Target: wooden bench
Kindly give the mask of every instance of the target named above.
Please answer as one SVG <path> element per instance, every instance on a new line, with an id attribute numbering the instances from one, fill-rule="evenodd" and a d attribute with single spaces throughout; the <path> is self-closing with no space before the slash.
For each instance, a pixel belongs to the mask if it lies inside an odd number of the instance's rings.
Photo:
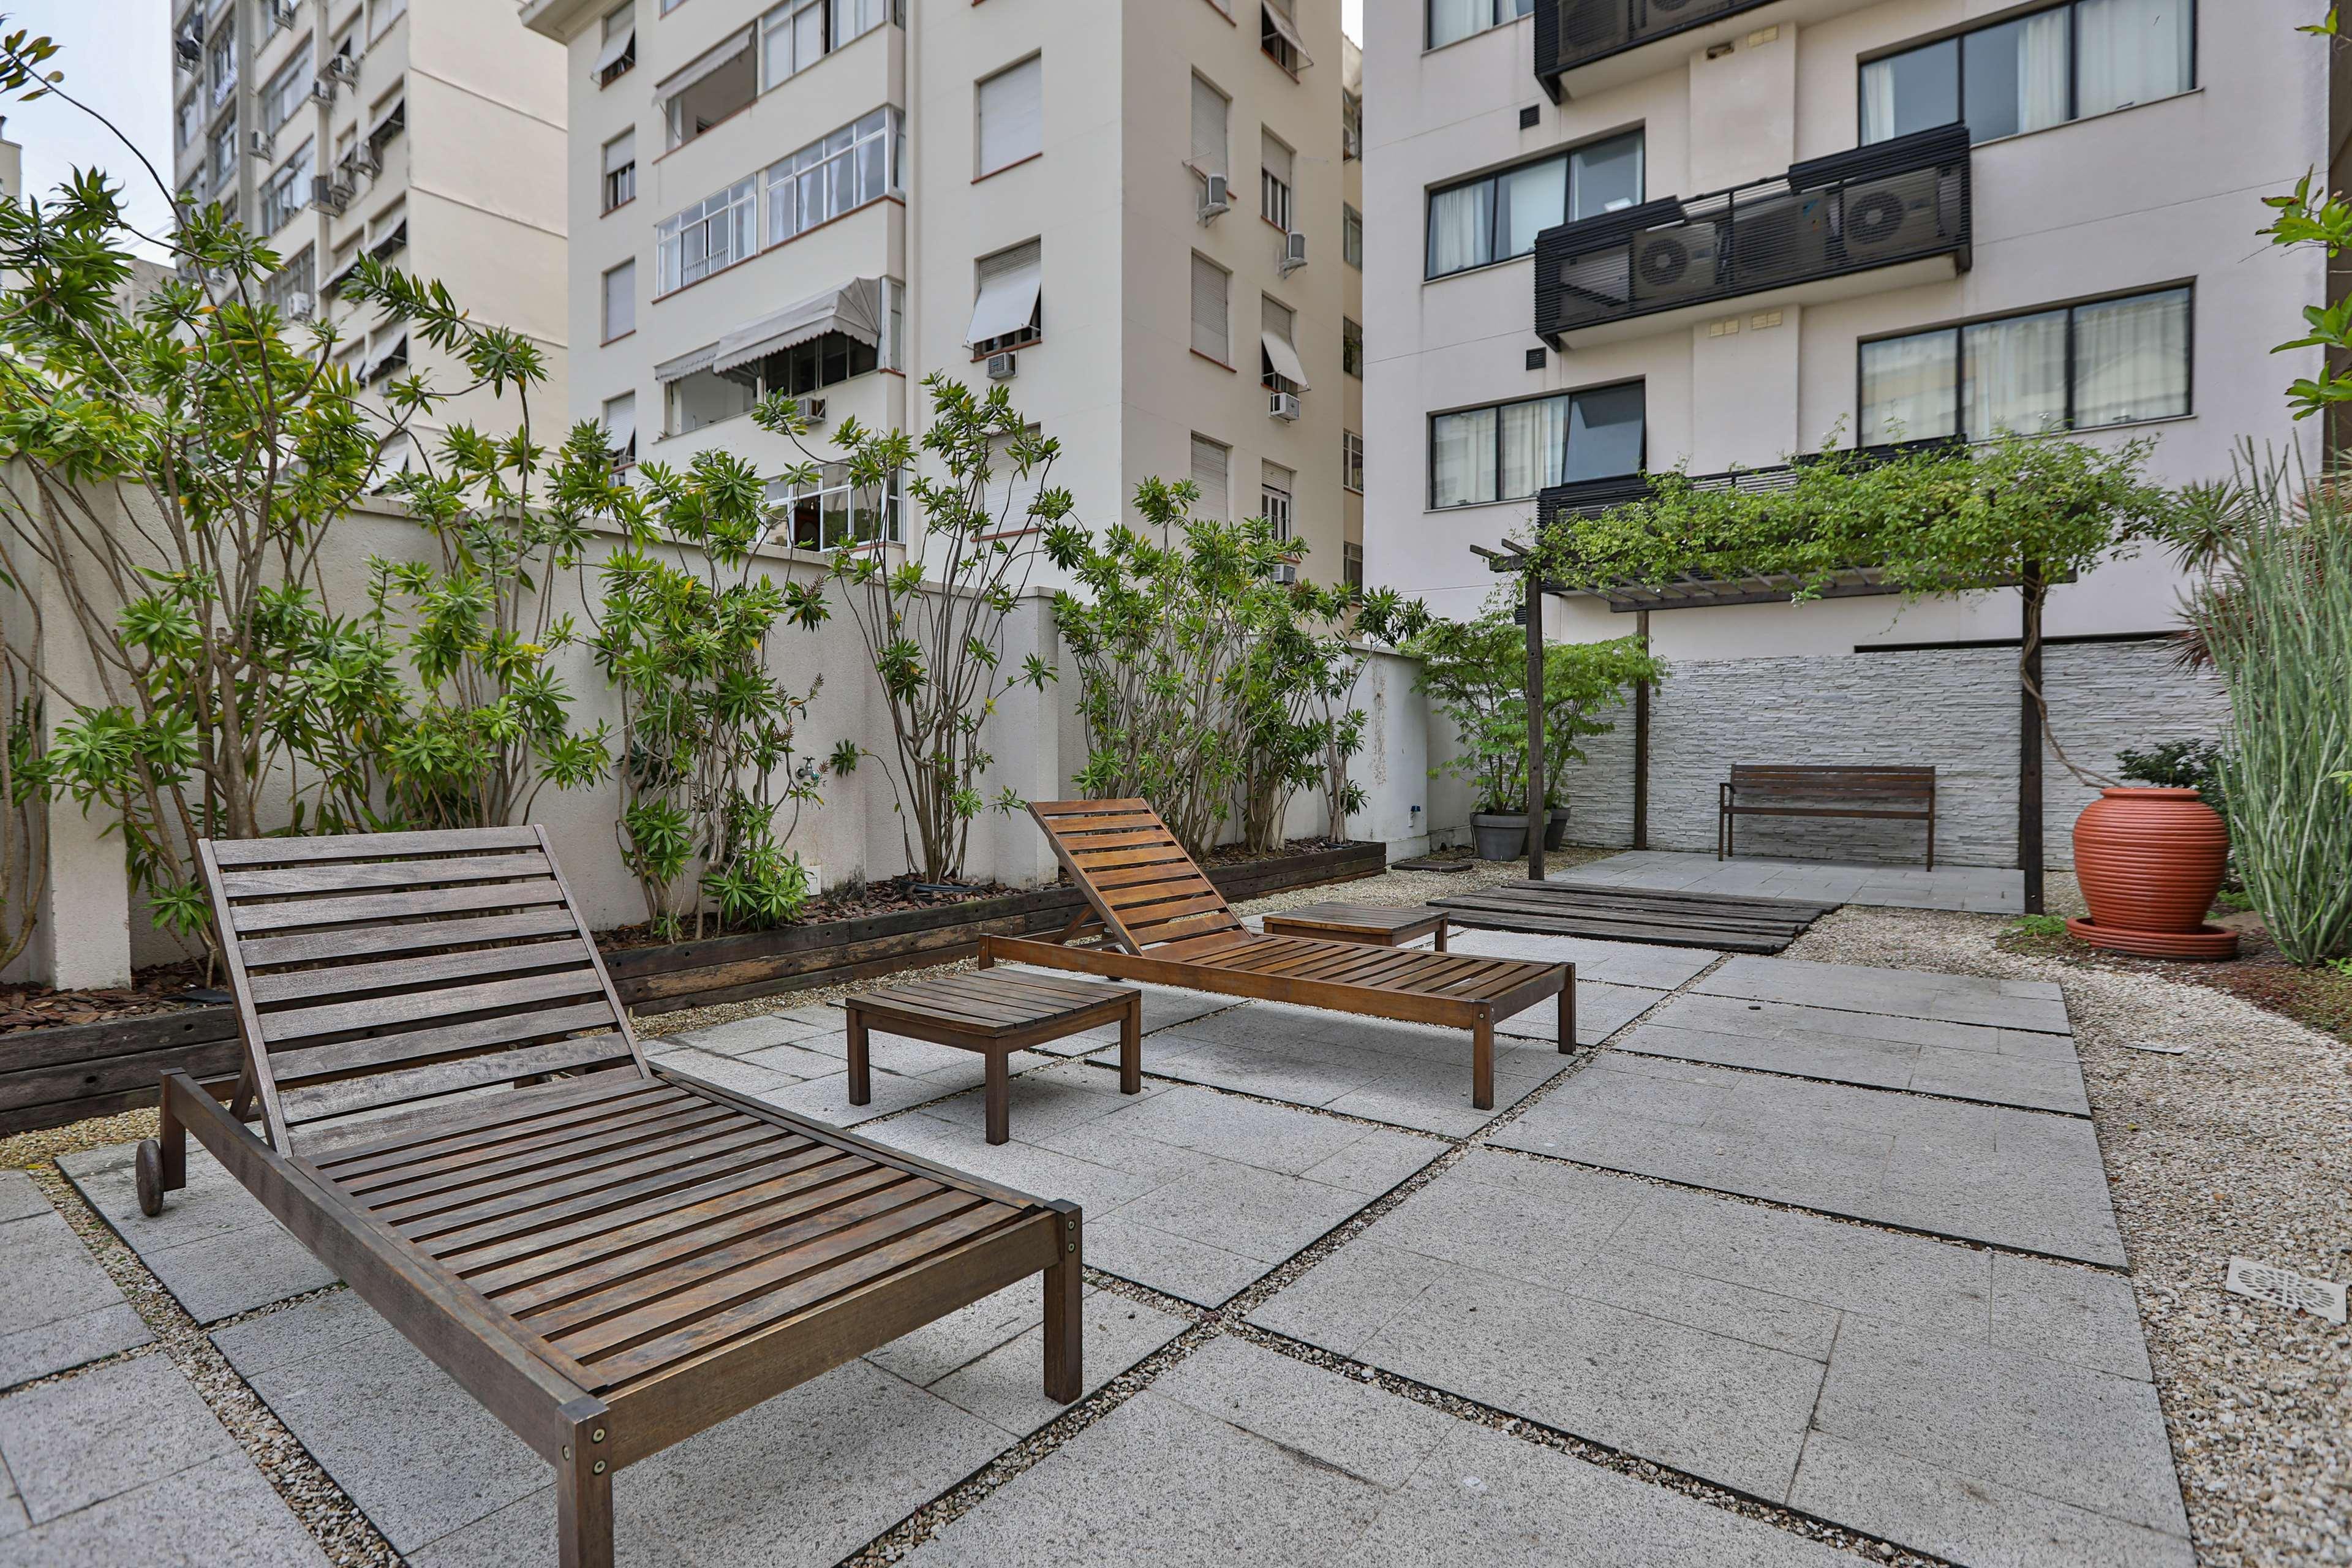
<path id="1" fill-rule="evenodd" d="M 1936 805 L 1936 770 L 1933 766 L 1732 765 L 1729 780 L 1719 786 L 1717 859 L 1732 855 L 1735 819 L 1741 816 L 1924 821 L 1927 829 L 1926 869 L 1934 869 Z"/>
<path id="2" fill-rule="evenodd" d="M 1265 915 L 1261 923 L 1265 933 L 1321 938 L 1396 948 L 1434 934 L 1433 952 L 1446 953 L 1449 919 L 1446 911 L 1426 906 L 1391 907 L 1329 901 Z"/>
<path id="3" fill-rule="evenodd" d="M 1120 1026 L 1120 1092 L 1131 1095 L 1140 1092 L 1141 993 L 1136 989 L 1061 977 L 992 970 L 951 975 L 846 999 L 849 1102 L 859 1107 L 871 1102 L 868 1029 L 982 1053 L 985 1058 L 986 1142 L 1000 1145 L 1009 1140 L 1009 1056 L 1013 1051 L 1114 1021 Z"/>

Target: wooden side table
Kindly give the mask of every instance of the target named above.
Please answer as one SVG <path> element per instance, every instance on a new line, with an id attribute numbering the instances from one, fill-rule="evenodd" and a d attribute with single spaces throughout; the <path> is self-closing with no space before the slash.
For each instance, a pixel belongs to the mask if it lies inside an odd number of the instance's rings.
<path id="1" fill-rule="evenodd" d="M 1391 947 L 1400 947 L 1433 932 L 1435 952 L 1446 952 L 1449 912 L 1426 906 L 1394 907 L 1327 902 L 1265 915 L 1262 923 L 1266 933 L 1344 941 Z"/>
<path id="2" fill-rule="evenodd" d="M 1136 988 L 990 968 L 846 998 L 849 1101 L 856 1106 L 871 1102 L 868 1029 L 978 1052 L 985 1057 L 986 1142 L 1000 1145 L 1009 1139 L 1009 1056 L 1013 1051 L 1114 1021 L 1119 1023 L 1120 1093 L 1134 1095 L 1140 1091 L 1141 993 Z"/>

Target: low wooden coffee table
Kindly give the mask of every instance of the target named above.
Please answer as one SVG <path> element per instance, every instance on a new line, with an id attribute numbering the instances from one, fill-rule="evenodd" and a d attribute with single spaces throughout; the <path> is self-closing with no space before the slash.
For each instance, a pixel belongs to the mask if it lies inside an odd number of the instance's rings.
<path id="1" fill-rule="evenodd" d="M 1115 1020 L 1120 1025 L 1120 1093 L 1134 1095 L 1140 1091 L 1141 994 L 1136 988 L 992 968 L 852 996 L 846 1000 L 849 1103 L 861 1106 L 871 1102 L 867 1029 L 974 1051 L 985 1056 L 986 1142 L 1000 1145 L 1009 1138 L 1009 1053 Z"/>
<path id="2" fill-rule="evenodd" d="M 1426 906 L 1394 907 L 1327 902 L 1265 915 L 1262 923 L 1265 933 L 1346 941 L 1396 948 L 1434 932 L 1434 952 L 1446 952 L 1449 912 Z"/>

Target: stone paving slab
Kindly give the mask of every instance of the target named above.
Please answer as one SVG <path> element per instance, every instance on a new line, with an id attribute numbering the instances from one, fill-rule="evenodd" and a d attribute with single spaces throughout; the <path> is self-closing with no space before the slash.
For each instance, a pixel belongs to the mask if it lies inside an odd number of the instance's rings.
<path id="1" fill-rule="evenodd" d="M 2060 1035 L 2074 1033 L 2063 999 L 2054 983 L 1986 978 L 1740 955 L 1696 983 L 1692 989 L 1698 994 Z"/>
<path id="2" fill-rule="evenodd" d="M 1073 1563 L 1297 1564 L 1303 1568 L 1387 1568 L 1387 1564 L 1578 1564 L 1589 1568 L 1738 1563 L 1765 1568 L 1817 1568 L 1858 1561 L 1792 1535 L 1230 1338 L 1213 1341 L 1049 1458 L 1008 1483 L 908 1559 L 925 1568 L 1015 1568 Z"/>
<path id="3" fill-rule="evenodd" d="M 65 1154 L 58 1163 L 77 1188 L 197 1322 L 209 1323 L 336 1282 L 335 1272 L 318 1260 L 208 1153 L 191 1140 L 187 1154 L 187 1186 L 167 1195 L 163 1212 L 152 1219 L 139 1211 L 135 1184 L 135 1142 Z"/>
<path id="4" fill-rule="evenodd" d="M 982 1096 L 971 1092 L 859 1129 L 862 1136 L 1045 1197 L 1076 1201 L 1085 1207 L 1087 1264 L 1206 1306 L 1219 1305 L 1445 1151 L 1433 1140 L 1185 1086 L 1147 1080 L 1141 1096 L 1120 1096 L 1113 1072 L 1074 1060 L 1011 1079 L 1011 1142 L 995 1147 L 984 1143 Z"/>
<path id="5" fill-rule="evenodd" d="M 0 1388 L 10 1387 L 151 1342 L 152 1337 L 137 1312 L 30 1177 L 20 1171 L 0 1172 L 0 1274 L 7 1283 L 0 1292 Z"/>
<path id="6" fill-rule="evenodd" d="M 1549 874 L 1549 879 L 1661 889 L 1808 898 L 1824 901 L 1992 912 L 2015 912 L 2022 909 L 2022 873 L 2010 868 L 1949 865 L 1928 872 L 1922 865 L 1888 862 L 1859 864 L 1741 856 L 1718 862 L 1711 852 L 1628 851 Z"/>
<path id="7" fill-rule="evenodd" d="M 2094 1130 L 2084 1120 L 1780 1078 L 1612 1051 L 1495 1135 L 1496 1144 L 1612 1169 L 1966 1239 L 2116 1268 L 2126 1264 Z"/>
<path id="8" fill-rule="evenodd" d="M 1042 1294 L 1026 1280 L 622 1472 L 615 1485 L 620 1558 L 636 1563 L 831 1563 L 1064 1410 L 1042 1395 Z M 344 1290 L 216 1331 L 214 1343 L 398 1551 L 418 1564 L 552 1563 L 554 1515 L 549 1468 L 355 1295 Z M 1105 1292 L 1089 1291 L 1085 1305 L 1087 1390 L 1097 1389 L 1183 1331 L 1185 1321 Z"/>
<path id="9" fill-rule="evenodd" d="M 1538 933 L 1462 929 L 1450 932 L 1449 952 L 1575 964 L 1580 983 L 1598 983 L 1662 991 L 1676 989 L 1702 973 L 1723 954 L 1709 950 Z"/>
<path id="10" fill-rule="evenodd" d="M 1577 983 L 1577 1044 L 1589 1047 L 1598 1045 L 1664 999 L 1666 991 L 1590 981 L 1580 976 Z M 1548 1001 L 1496 1024 L 1497 1037 L 1558 1043 L 1558 1016 L 1556 1005 Z"/>
<path id="11" fill-rule="evenodd" d="M 0 1400 L 0 1460 L 17 1492 L 22 1527 L 12 1533 L 0 1523 L 0 1565 L 49 1568 L 112 1568 L 124 1563 L 277 1568 L 323 1564 L 327 1560 L 175 1365 L 161 1353 L 117 1362 Z"/>
<path id="12" fill-rule="evenodd" d="M 2094 1550 L 1967 1552 L 1986 1541 L 2134 1542 L 2165 1563 L 2185 1548 L 2186 1526 L 2132 1294 L 2121 1278 L 1484 1150 L 1477 1150 L 1258 1309 L 1253 1322 L 1377 1366 L 1895 1540 L 1967 1561 L 2091 1564 L 2138 1559 Z"/>
<path id="13" fill-rule="evenodd" d="M 1626 1052 L 1774 1072 L 1845 1084 L 1899 1089 L 2088 1117 L 2090 1110 L 2079 1065 L 2068 1037 L 1694 994 L 1673 998 L 1614 1044 Z M 1896 1037 L 1931 1032 L 1929 1039 Z"/>

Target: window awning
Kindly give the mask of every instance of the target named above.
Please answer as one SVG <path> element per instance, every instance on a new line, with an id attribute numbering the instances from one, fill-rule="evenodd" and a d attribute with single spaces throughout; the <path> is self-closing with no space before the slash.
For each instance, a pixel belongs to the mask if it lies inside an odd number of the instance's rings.
<path id="1" fill-rule="evenodd" d="M 967 343 L 977 343 L 1014 333 L 1029 326 L 1036 315 L 1041 288 L 1041 265 L 1033 259 L 982 280 L 969 327 Z"/>
<path id="2" fill-rule="evenodd" d="M 723 373 L 831 332 L 840 332 L 878 348 L 880 340 L 880 279 L 859 279 L 813 296 L 727 334 L 717 344 L 711 369 Z"/>
<path id="3" fill-rule="evenodd" d="M 1294 345 L 1286 339 L 1270 331 L 1261 333 L 1264 352 L 1275 374 L 1287 380 L 1302 390 L 1311 389 Z"/>
<path id="4" fill-rule="evenodd" d="M 1296 53 L 1300 68 L 1310 67 L 1313 63 L 1304 47 L 1303 40 L 1293 19 L 1270 0 L 1261 0 L 1262 10 L 1266 21 Z"/>
<path id="5" fill-rule="evenodd" d="M 607 437 L 613 447 L 624 459 L 633 456 L 635 435 L 635 420 L 633 398 L 623 407 L 608 409 Z"/>
<path id="6" fill-rule="evenodd" d="M 377 117 L 362 140 L 380 152 L 382 144 L 405 129 L 404 97 L 396 100 Z"/>
<path id="7" fill-rule="evenodd" d="M 656 380 L 665 384 L 680 380 L 711 368 L 719 351 L 719 344 L 713 343 L 657 364 L 655 369 Z"/>
<path id="8" fill-rule="evenodd" d="M 748 28 L 717 45 L 689 64 L 657 84 L 655 89 L 655 98 L 659 101 L 675 97 L 750 50 L 752 45 L 752 34 Z"/>
<path id="9" fill-rule="evenodd" d="M 593 74 L 601 76 L 614 66 L 633 47 L 635 41 L 635 28 L 633 25 L 606 39 L 593 67 Z"/>
<path id="10" fill-rule="evenodd" d="M 367 364 L 359 378 L 363 384 L 373 384 L 394 370 L 405 365 L 407 362 L 408 341 L 404 334 L 400 337 L 379 357 Z"/>

